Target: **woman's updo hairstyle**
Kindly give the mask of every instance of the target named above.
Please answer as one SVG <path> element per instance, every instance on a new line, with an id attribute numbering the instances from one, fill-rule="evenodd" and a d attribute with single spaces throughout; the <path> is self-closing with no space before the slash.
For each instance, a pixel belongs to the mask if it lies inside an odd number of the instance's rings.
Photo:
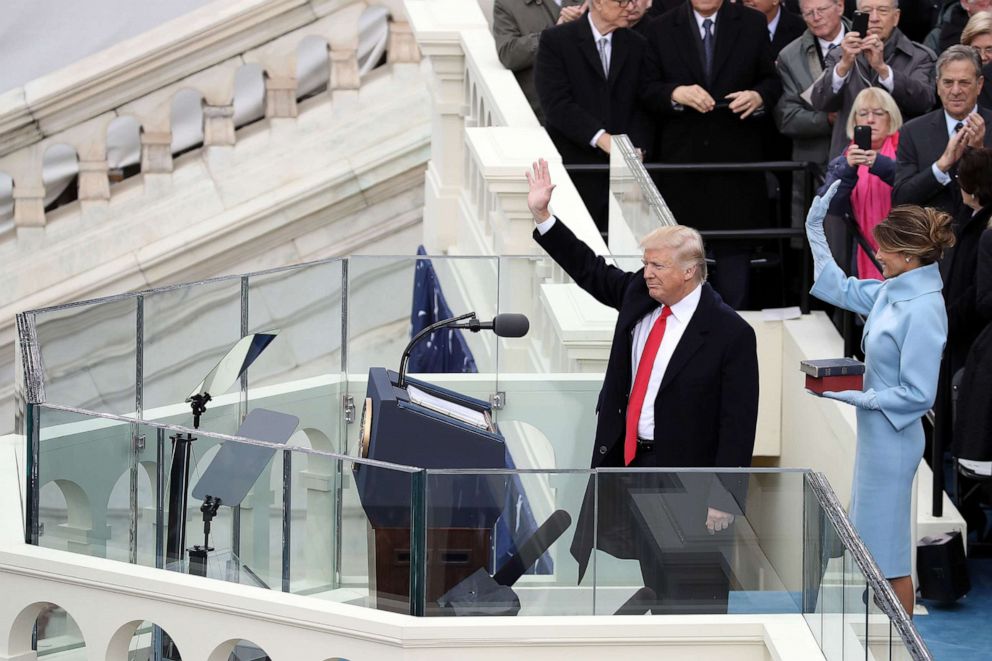
<path id="1" fill-rule="evenodd" d="M 874 238 L 881 249 L 887 252 L 895 252 L 918 257 L 923 265 L 934 263 L 942 257 L 944 250 L 953 246 L 955 242 L 955 238 L 949 214 L 930 207 L 921 207 L 914 205 L 901 205 L 892 208 L 887 217 L 874 228 Z"/>

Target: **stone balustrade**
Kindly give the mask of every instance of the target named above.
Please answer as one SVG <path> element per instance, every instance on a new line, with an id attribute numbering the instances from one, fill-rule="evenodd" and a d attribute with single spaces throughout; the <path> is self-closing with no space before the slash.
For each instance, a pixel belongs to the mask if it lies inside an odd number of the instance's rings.
<path id="1" fill-rule="evenodd" d="M 178 93 L 191 89 L 202 98 L 203 146 L 210 148 L 232 147 L 237 139 L 234 120 L 235 78 L 244 65 L 257 65 L 265 82 L 265 118 L 275 121 L 298 116 L 297 55 L 304 39 L 315 37 L 324 41 L 327 48 L 327 90 L 335 100 L 356 95 L 360 85 L 358 59 L 358 23 L 364 11 L 373 6 L 383 7 L 390 13 L 388 62 L 395 64 L 419 62 L 420 56 L 400 0 L 242 0 L 210 4 L 202 9 L 21 87 L 0 95 L 0 175 L 13 179 L 14 221 L 17 232 L 46 226 L 45 185 L 41 171 L 46 152 L 54 145 L 69 145 L 78 154 L 78 199 L 83 205 L 104 203 L 111 197 L 107 159 L 107 132 L 112 122 L 124 117 L 134 118 L 140 128 L 141 172 L 146 178 L 173 172 L 173 106 Z"/>

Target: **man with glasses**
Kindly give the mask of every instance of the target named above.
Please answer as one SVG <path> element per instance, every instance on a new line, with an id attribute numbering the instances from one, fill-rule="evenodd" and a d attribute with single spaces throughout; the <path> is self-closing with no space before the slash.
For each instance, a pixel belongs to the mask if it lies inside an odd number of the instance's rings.
<path id="1" fill-rule="evenodd" d="M 837 113 L 831 113 L 813 108 L 810 101 L 810 86 L 824 72 L 826 55 L 840 45 L 847 28 L 842 16 L 843 8 L 841 0 L 800 0 L 800 7 L 807 29 L 800 37 L 783 48 L 776 61 L 776 68 L 783 85 L 783 94 L 775 108 L 775 121 L 780 132 L 793 140 L 792 161 L 809 161 L 815 169 L 814 190 L 822 183 L 827 166 L 832 128 L 837 119 Z M 804 175 L 796 172 L 793 176 L 793 196 L 792 219 L 794 227 L 802 226 L 805 215 L 803 207 L 805 200 L 803 187 Z"/>
<path id="2" fill-rule="evenodd" d="M 586 9 L 584 0 L 549 0 L 545 1 L 523 0 L 495 0 L 493 7 L 493 34 L 499 58 L 504 67 L 512 71 L 539 120 L 543 123 L 543 116 L 534 83 L 534 64 L 541 32 L 547 28 L 574 20 L 582 16 Z"/>
<path id="3" fill-rule="evenodd" d="M 912 118 L 928 112 L 934 105 L 934 53 L 929 49 L 908 39 L 898 28 L 900 13 L 896 0 L 859 0 L 858 10 L 869 15 L 867 34 L 859 34 L 852 30 L 845 34 L 838 48 L 834 48 L 825 58 L 825 69 L 812 87 L 811 104 L 815 109 L 838 113 L 839 120 L 833 126 L 829 157 L 834 159 L 850 143 L 845 131 L 850 110 L 859 92 L 868 87 L 882 87 L 892 95 L 905 118 Z"/>
<path id="4" fill-rule="evenodd" d="M 612 134 L 627 134 L 634 146 L 645 151 L 651 148 L 653 140 L 653 126 L 647 114 L 642 111 L 637 100 L 646 45 L 644 38 L 627 28 L 635 9 L 634 0 L 589 0 L 587 14 L 580 19 L 544 31 L 540 39 L 535 70 L 537 90 L 545 116 L 547 131 L 566 164 L 608 164 Z M 607 231 L 609 174 L 605 172 L 575 173 L 572 179 L 601 232 Z"/>

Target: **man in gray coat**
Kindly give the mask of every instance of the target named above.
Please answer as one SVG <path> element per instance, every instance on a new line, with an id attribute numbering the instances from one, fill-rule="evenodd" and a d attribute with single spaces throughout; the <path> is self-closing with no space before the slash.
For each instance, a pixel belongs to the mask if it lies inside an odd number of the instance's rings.
<path id="1" fill-rule="evenodd" d="M 800 0 L 800 11 L 808 29 L 797 39 L 788 44 L 779 54 L 776 63 L 777 72 L 782 81 L 783 93 L 773 112 L 776 124 L 782 134 L 792 139 L 792 160 L 797 161 L 808 161 L 815 167 L 814 188 L 821 184 L 826 172 L 832 128 L 837 119 L 837 113 L 813 109 L 810 101 L 811 85 L 823 73 L 826 54 L 838 47 L 846 32 L 842 0 Z M 805 216 L 804 173 L 793 173 L 792 222 L 795 227 L 802 226 Z"/>
<path id="2" fill-rule="evenodd" d="M 544 119 L 534 81 L 534 65 L 541 32 L 546 28 L 576 19 L 586 11 L 588 3 L 583 0 L 495 0 L 493 8 L 493 33 L 499 59 L 503 66 L 512 71 L 542 126 Z"/>
<path id="3" fill-rule="evenodd" d="M 847 120 L 855 98 L 865 88 L 871 86 L 883 88 L 892 95 L 906 120 L 924 114 L 933 107 L 935 100 L 935 55 L 931 50 L 910 40 L 897 27 L 900 13 L 897 0 L 858 0 L 859 11 L 869 14 L 867 36 L 851 31 L 846 33 L 839 48 L 835 48 L 825 57 L 825 69 L 813 85 L 811 97 L 812 106 L 819 110 L 839 112 L 833 127 L 829 158 L 840 155 L 849 142 L 846 132 Z"/>

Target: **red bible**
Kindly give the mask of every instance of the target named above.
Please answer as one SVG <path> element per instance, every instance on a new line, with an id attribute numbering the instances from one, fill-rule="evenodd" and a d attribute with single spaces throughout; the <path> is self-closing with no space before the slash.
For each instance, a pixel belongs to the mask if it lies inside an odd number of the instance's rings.
<path id="1" fill-rule="evenodd" d="M 848 358 L 839 359 L 807 360 L 801 362 L 801 370 L 806 374 L 805 385 L 807 389 L 818 394 L 828 391 L 857 390 L 863 390 L 863 377 L 865 366 L 859 361 Z"/>

